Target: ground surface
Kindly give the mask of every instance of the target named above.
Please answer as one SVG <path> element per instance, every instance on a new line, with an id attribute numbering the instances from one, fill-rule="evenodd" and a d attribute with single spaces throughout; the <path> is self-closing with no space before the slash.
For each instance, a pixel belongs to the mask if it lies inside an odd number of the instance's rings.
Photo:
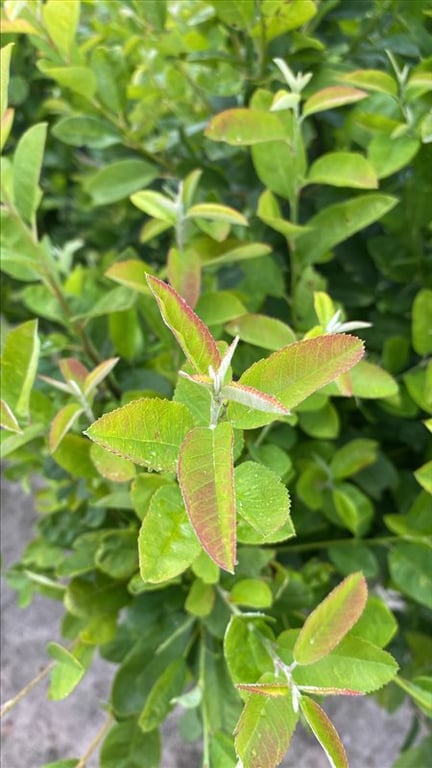
<path id="1" fill-rule="evenodd" d="M 71 696 L 63 702 L 49 702 L 46 698 L 46 682 L 41 683 L 2 720 L 2 768 L 40 768 L 44 763 L 67 757 L 81 757 L 106 719 L 101 705 L 108 700 L 111 678 L 115 668 L 99 659 Z M 16 608 L 15 593 L 2 583 L 2 701 L 9 699 L 31 680 L 48 661 L 45 649 L 47 641 L 60 639 L 58 627 L 63 605 L 39 597 L 25 610 Z M 411 712 L 407 705 L 391 717 L 376 705 L 372 699 L 333 699 L 327 708 L 344 742 L 352 768 L 391 768 L 411 723 Z M 32 536 L 32 525 L 35 519 L 31 497 L 24 495 L 18 485 L 2 482 L 2 555 L 4 568 L 10 566 L 19 556 L 25 544 Z M 178 738 L 175 716 L 170 718 L 165 730 L 165 744 L 161 768 L 201 768 L 199 750 L 192 745 L 186 745 Z M 312 738 L 299 729 L 282 768 L 328 768 L 327 760 Z M 87 764 L 87 768 L 95 768 L 99 765 L 96 752 Z"/>

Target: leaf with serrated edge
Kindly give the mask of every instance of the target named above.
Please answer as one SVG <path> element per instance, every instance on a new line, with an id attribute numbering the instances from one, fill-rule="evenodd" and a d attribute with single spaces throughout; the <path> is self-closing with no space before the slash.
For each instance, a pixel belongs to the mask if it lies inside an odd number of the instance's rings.
<path id="1" fill-rule="evenodd" d="M 251 387 L 234 382 L 229 385 L 224 386 L 221 391 L 221 398 L 236 402 L 255 410 L 284 415 L 289 415 L 290 411 L 274 397 Z"/>
<path id="2" fill-rule="evenodd" d="M 359 361 L 363 354 L 363 341 L 350 335 L 338 334 L 336 335 L 325 335 L 293 343 L 254 364 L 240 377 L 239 384 L 250 386 L 275 397 L 287 408 L 293 408 L 311 394 L 347 371 Z M 271 421 L 273 417 L 249 411 L 239 404 L 230 404 L 228 408 L 228 416 L 235 427 L 247 429 L 261 426 Z"/>
<path id="3" fill-rule="evenodd" d="M 318 606 L 308 617 L 297 639 L 294 649 L 294 660 L 301 665 L 310 664 L 327 655 L 334 649 L 360 617 L 365 607 L 367 599 L 367 585 L 362 573 L 354 573 L 344 579 Z"/>
<path id="4" fill-rule="evenodd" d="M 54 452 L 80 415 L 83 413 L 83 409 L 81 405 L 77 403 L 72 403 L 62 408 L 55 417 L 51 425 L 49 437 L 49 447 L 51 452 Z"/>
<path id="5" fill-rule="evenodd" d="M 155 297 L 164 322 L 171 330 L 189 361 L 199 373 L 207 374 L 210 364 L 215 370 L 219 367 L 221 360 L 216 344 L 208 328 L 183 299 L 173 288 L 157 278 L 147 275 L 147 282 Z"/>
<path id="6" fill-rule="evenodd" d="M 349 768 L 348 762 L 344 747 L 334 726 L 322 708 L 314 701 L 307 697 L 300 698 L 300 706 L 304 716 L 314 734 L 324 750 L 332 768 Z"/>
<path id="7" fill-rule="evenodd" d="M 335 695 L 361 696 L 365 694 L 363 693 L 365 692 L 347 688 L 321 687 L 319 686 L 304 685 L 297 686 L 302 693 L 309 693 L 320 696 Z"/>
<path id="8" fill-rule="evenodd" d="M 85 434 L 98 444 L 116 454 L 155 471 L 175 471 L 180 446 L 186 435 L 193 425 L 193 419 L 188 409 L 182 404 L 157 398 L 143 398 L 131 402 L 124 406 L 104 415 L 90 426 Z"/>
<path id="9" fill-rule="evenodd" d="M 100 383 L 107 377 L 120 359 L 116 357 L 105 360 L 101 363 L 85 378 L 83 390 L 86 396 L 95 390 Z"/>
<path id="10" fill-rule="evenodd" d="M 188 433 L 181 447 L 178 465 L 178 477 L 186 508 L 193 527 L 203 547 L 210 557 L 222 568 L 232 573 L 234 569 L 236 548 L 235 527 L 236 522 L 233 471 L 233 430 L 229 423 L 221 423 L 214 429 L 203 427 L 196 427 Z"/>
<path id="11" fill-rule="evenodd" d="M 240 690 L 264 696 L 277 697 L 286 696 L 290 690 L 287 683 L 256 683 L 254 684 L 237 684 L 235 687 Z"/>
<path id="12" fill-rule="evenodd" d="M 273 697 L 256 695 L 251 695 L 246 704 L 235 729 L 235 746 L 237 754 L 246 768 L 276 768 L 282 760 L 288 748 L 298 720 L 298 714 L 294 710 L 291 696 L 283 696 Z"/>

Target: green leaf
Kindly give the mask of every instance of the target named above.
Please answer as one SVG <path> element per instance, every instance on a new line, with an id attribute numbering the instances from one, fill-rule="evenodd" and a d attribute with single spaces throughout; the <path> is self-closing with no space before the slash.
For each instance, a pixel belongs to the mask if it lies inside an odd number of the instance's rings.
<path id="1" fill-rule="evenodd" d="M 172 708 L 171 700 L 181 694 L 185 681 L 187 668 L 183 658 L 179 658 L 171 662 L 156 682 L 152 688 L 147 699 L 145 706 L 138 719 L 139 728 L 146 733 L 153 730 L 159 726 Z"/>
<path id="2" fill-rule="evenodd" d="M 113 263 L 104 274 L 112 280 L 130 288 L 140 293 L 149 294 L 150 290 L 145 276 L 152 270 L 146 263 L 136 259 L 127 259 L 127 260 Z"/>
<path id="3" fill-rule="evenodd" d="M 234 684 L 256 682 L 262 674 L 273 671 L 273 661 L 266 644 L 270 640 L 275 640 L 272 632 L 261 616 L 242 615 L 244 616 L 233 616 L 230 621 L 225 633 L 224 644 L 224 655 L 232 680 Z"/>
<path id="4" fill-rule="evenodd" d="M 355 86 L 376 92 L 386 93 L 393 96 L 397 95 L 398 87 L 395 79 L 386 73 L 379 70 L 367 69 L 369 70 L 356 70 L 343 75 L 340 79 Z"/>
<path id="5" fill-rule="evenodd" d="M 143 520 L 138 539 L 138 544 L 141 576 L 143 580 L 153 583 L 161 583 L 177 576 L 190 566 L 200 553 L 200 545 L 188 519 L 179 488 L 175 485 L 168 485 L 158 489 L 151 498 L 148 511 Z"/>
<path id="6" fill-rule="evenodd" d="M 283 218 L 279 204 L 277 200 L 268 188 L 260 196 L 258 203 L 257 216 L 270 227 L 284 236 L 289 239 L 294 239 L 309 230 L 308 228 L 302 225 L 295 224 Z M 259 158 L 259 164 L 261 164 L 263 157 Z M 272 184 L 275 182 L 273 178 Z"/>
<path id="7" fill-rule="evenodd" d="M 358 637 L 371 643 L 381 648 L 385 647 L 392 639 L 397 631 L 398 626 L 393 614 L 384 601 L 375 596 L 369 596 L 367 602 L 365 609 L 360 618 L 350 632 L 351 635 Z"/>
<path id="8" fill-rule="evenodd" d="M 343 576 L 348 575 L 354 571 L 361 570 L 366 578 L 375 578 L 379 571 L 378 561 L 372 550 L 369 548 L 360 544 L 352 544 L 350 539 L 348 545 L 336 545 L 329 547 L 328 552 L 329 558 Z"/>
<path id="9" fill-rule="evenodd" d="M 213 0 L 212 4 L 218 16 L 224 23 L 239 29 L 247 29 L 252 23 L 255 17 L 256 9 L 254 0 Z"/>
<path id="10" fill-rule="evenodd" d="M 22 431 L 17 420 L 12 411 L 4 399 L 0 400 L 1 414 L 1 419 L 0 424 L 1 428 L 2 428 L 15 433 L 22 434 Z"/>
<path id="11" fill-rule="evenodd" d="M 131 308 L 135 301 L 135 294 L 128 288 L 124 286 L 120 286 L 104 293 L 99 300 L 94 303 L 88 310 L 73 317 L 73 321 L 83 319 L 88 320 L 110 314 L 113 312 L 118 312 L 127 310 Z"/>
<path id="12" fill-rule="evenodd" d="M 70 430 L 75 422 L 84 411 L 83 407 L 78 403 L 73 403 L 63 407 L 56 415 L 51 425 L 49 436 L 49 448 L 52 453 L 56 450 L 65 436 Z"/>
<path id="13" fill-rule="evenodd" d="M 344 747 L 334 726 L 322 708 L 314 701 L 308 697 L 302 696 L 300 700 L 300 704 L 301 710 L 306 720 L 323 749 L 332 768 L 349 768 L 348 762 Z"/>
<path id="14" fill-rule="evenodd" d="M 392 768 L 419 768 L 419 766 L 425 766 L 429 763 L 432 746 L 432 736 L 428 736 L 420 745 L 411 748 L 405 751 L 404 750 L 394 764 Z"/>
<path id="15" fill-rule="evenodd" d="M 85 179 L 83 187 L 91 197 L 94 206 L 106 205 L 126 198 L 144 186 L 148 186 L 160 173 L 155 165 L 139 159 L 126 159 L 117 161 L 100 169 L 96 173 Z"/>
<path id="16" fill-rule="evenodd" d="M 357 397 L 368 399 L 375 399 L 389 397 L 398 393 L 398 386 L 395 380 L 387 371 L 372 363 L 365 361 L 361 361 L 350 373 L 353 395 Z"/>
<path id="17" fill-rule="evenodd" d="M 290 517 L 290 496 L 285 486 L 273 471 L 262 464 L 246 461 L 235 468 L 234 476 L 235 480 L 236 505 L 238 513 L 261 535 L 266 536 L 273 533 L 289 522 L 292 529 L 292 536 L 294 532 Z"/>
<path id="18" fill-rule="evenodd" d="M 197 372 L 207 374 L 210 364 L 215 371 L 220 365 L 221 359 L 215 342 L 208 328 L 171 286 L 156 278 L 148 275 L 147 281 L 157 301 L 163 320 L 173 333 L 187 358 Z"/>
<path id="19" fill-rule="evenodd" d="M 413 303 L 412 312 L 412 340 L 414 349 L 419 355 L 424 356 L 432 353 L 432 290 L 425 288 L 417 293 Z"/>
<path id="20" fill-rule="evenodd" d="M 187 408 L 181 404 L 157 398 L 135 400 L 122 407 L 104 415 L 90 426 L 86 433 L 93 441 L 116 454 L 155 471 L 175 471 L 180 445 L 193 425 L 193 419 Z"/>
<path id="21" fill-rule="evenodd" d="M 150 190 L 144 190 L 131 195 L 130 200 L 137 208 L 150 216 L 168 223 L 173 226 L 177 219 L 177 211 L 175 202 L 166 196 L 158 192 Z"/>
<path id="22" fill-rule="evenodd" d="M 24 220 L 32 225 L 41 198 L 41 192 L 38 184 L 42 165 L 47 129 L 47 123 L 39 123 L 28 129 L 21 137 L 17 145 L 14 156 L 13 169 L 14 198 L 16 207 Z"/>
<path id="23" fill-rule="evenodd" d="M 335 479 L 343 479 L 351 476 L 375 462 L 377 458 L 378 443 L 376 441 L 364 438 L 351 440 L 334 453 L 330 464 L 330 468 L 332 475 Z"/>
<path id="24" fill-rule="evenodd" d="M 129 578 L 137 571 L 138 563 L 137 535 L 135 530 L 122 530 L 106 534 L 96 552 L 95 563 L 99 570 L 105 573 L 113 579 L 124 580 Z"/>
<path id="25" fill-rule="evenodd" d="M 299 425 L 304 432 L 309 435 L 321 439 L 331 439 L 339 436 L 340 424 L 338 413 L 336 409 L 331 402 L 326 402 L 321 408 L 311 411 L 300 412 L 298 417 L 299 419 Z"/>
<path id="26" fill-rule="evenodd" d="M 251 694 L 245 705 L 244 709 L 235 729 L 235 744 L 236 752 L 243 764 L 249 768 L 276 768 L 281 762 L 288 748 L 300 714 L 295 713 L 291 696 L 278 697 L 274 698 Z"/>
<path id="27" fill-rule="evenodd" d="M 354 573 L 346 578 L 332 591 L 308 617 L 297 639 L 294 649 L 294 657 L 297 663 L 301 665 L 311 664 L 328 655 L 339 643 L 360 617 L 365 607 L 367 598 L 367 586 L 362 573 Z"/>
<path id="28" fill-rule="evenodd" d="M 422 465 L 419 469 L 414 472 L 414 475 L 418 483 L 430 494 L 432 494 L 432 460 Z"/>
<path id="29" fill-rule="evenodd" d="M 323 155 L 314 162 L 310 168 L 307 180 L 307 183 L 318 183 L 327 184 L 338 187 L 348 187 L 366 189 L 375 189 L 379 186 L 373 166 L 361 155 L 357 153 L 347 152 L 331 152 Z"/>
<path id="30" fill-rule="evenodd" d="M 1 359 L 1 382 L 2 394 L 10 409 L 19 417 L 27 418 L 29 414 L 30 396 L 37 370 L 40 345 L 37 333 L 38 327 L 38 320 L 34 320 L 23 323 L 12 330 L 7 335 Z"/>
<path id="31" fill-rule="evenodd" d="M 235 225 L 248 226 L 248 221 L 243 215 L 234 209 L 227 206 L 215 203 L 201 203 L 190 207 L 185 218 L 200 219 L 200 218 L 211 221 L 220 221 Z"/>
<path id="32" fill-rule="evenodd" d="M 371 522 L 374 516 L 374 508 L 370 498 L 351 483 L 346 482 L 335 485 L 332 491 L 332 499 L 337 517 L 342 525 L 349 530 L 356 536 L 363 536 L 368 530 Z"/>
<path id="33" fill-rule="evenodd" d="M 196 579 L 192 584 L 185 602 L 185 609 L 194 616 L 203 617 L 208 616 L 213 610 L 216 595 L 213 586 L 203 582 L 199 579 Z"/>
<path id="34" fill-rule="evenodd" d="M 291 409 L 311 394 L 355 365 L 363 354 L 363 344 L 359 339 L 346 335 L 327 335 L 294 343 L 255 363 L 241 377 L 238 383 L 246 385 L 275 396 L 286 407 Z M 236 428 L 248 429 L 264 425 L 273 419 L 270 415 L 254 413 L 237 404 L 229 404 L 228 415 Z"/>
<path id="35" fill-rule="evenodd" d="M 271 606 L 273 602 L 273 595 L 271 590 L 267 583 L 258 579 L 242 579 L 234 584 L 230 594 L 230 602 L 234 604 L 247 606 L 258 609 L 267 608 Z"/>
<path id="36" fill-rule="evenodd" d="M 70 759 L 63 759 L 45 764 L 41 768 L 77 768 L 79 762 L 79 758 L 72 758 Z"/>
<path id="37" fill-rule="evenodd" d="M 83 385 L 83 393 L 87 396 L 93 393 L 99 385 L 109 374 L 113 369 L 119 360 L 118 356 L 103 361 L 86 376 Z"/>
<path id="38" fill-rule="evenodd" d="M 38 62 L 37 67 L 46 77 L 51 78 L 57 82 L 61 87 L 66 88 L 90 101 L 95 95 L 97 88 L 97 82 L 96 77 L 91 68 L 83 66 L 64 66 L 60 67 L 53 64 L 49 61 L 43 59 Z"/>
<path id="39" fill-rule="evenodd" d="M 296 667 L 293 673 L 294 682 L 298 685 L 334 689 L 355 691 L 361 693 L 367 693 L 377 690 L 392 680 L 397 672 L 398 666 L 390 654 L 366 641 L 354 636 L 349 633 L 330 654 L 310 665 Z M 285 641 L 284 637 L 289 631 L 278 638 L 281 646 L 279 651 L 282 658 L 287 661 L 291 654 L 285 655 L 283 648 Z M 287 638 L 290 644 L 293 639 Z"/>
<path id="40" fill-rule="evenodd" d="M 250 409 L 256 410 L 267 413 L 278 414 L 281 416 L 290 414 L 290 411 L 286 408 L 273 396 L 259 391 L 253 388 L 237 382 L 234 382 L 223 387 L 220 392 L 221 398 L 238 403 Z"/>
<path id="41" fill-rule="evenodd" d="M 100 768 L 159 768 L 160 762 L 160 742 L 159 733 L 156 729 L 145 734 L 141 729 L 135 719 L 129 719 L 122 722 L 115 724 L 108 734 L 103 743 L 100 756 Z"/>
<path id="42" fill-rule="evenodd" d="M 252 108 L 236 108 L 220 112 L 210 120 L 205 132 L 207 138 L 217 141 L 222 141 L 235 146 L 244 146 L 286 139 L 286 131 L 284 125 L 275 114 Z"/>
<path id="43" fill-rule="evenodd" d="M 45 425 L 41 424 L 33 424 L 27 427 L 26 427 L 19 433 L 4 437 L 2 435 L 1 444 L 0 457 L 2 460 L 21 447 L 32 441 L 36 438 L 45 434 Z"/>
<path id="44" fill-rule="evenodd" d="M 167 268 L 167 274 L 170 284 L 193 310 L 199 298 L 201 286 L 201 264 L 199 255 L 195 249 L 191 248 L 186 248 L 180 251 L 176 248 L 171 248 L 168 255 Z"/>
<path id="45" fill-rule="evenodd" d="M 383 133 L 379 133 L 372 138 L 368 146 L 367 151 L 369 160 L 374 168 L 379 179 L 387 177 L 406 167 L 415 156 L 420 148 L 420 142 L 416 137 L 403 136 L 391 137 Z"/>
<path id="46" fill-rule="evenodd" d="M 64 60 L 66 62 L 70 61 L 72 49 L 78 27 L 80 14 L 80 0 L 48 0 L 43 6 L 42 13 L 44 24 L 51 39 Z"/>
<path id="47" fill-rule="evenodd" d="M 230 572 L 234 571 L 236 547 L 235 532 L 235 504 L 233 470 L 233 431 L 230 423 L 221 423 L 214 429 L 203 427 L 196 427 L 188 433 L 181 446 L 178 467 L 179 481 L 188 514 L 194 529 L 203 547 L 210 557 L 222 568 Z"/>
<path id="48" fill-rule="evenodd" d="M 95 117 L 84 115 L 75 115 L 63 118 L 52 128 L 52 134 L 58 139 L 66 144 L 78 147 L 85 146 L 90 148 L 101 149 L 111 146 L 120 142 L 121 138 L 119 134 L 107 120 L 107 122 Z"/>
<path id="49" fill-rule="evenodd" d="M 196 312 L 204 323 L 208 325 L 217 325 L 222 324 L 242 315 L 246 312 L 246 308 L 240 299 L 232 291 L 209 291 L 200 297 L 195 308 Z"/>
<path id="50" fill-rule="evenodd" d="M 306 117 L 319 112 L 354 103 L 367 97 L 369 95 L 364 91 L 346 86 L 331 86 L 318 91 L 308 98 L 304 104 L 303 109 L 303 115 Z"/>
<path id="51" fill-rule="evenodd" d="M 394 546 L 389 554 L 388 559 L 391 577 L 394 583 L 403 593 L 408 595 L 417 602 L 432 609 L 432 548 L 427 544 L 400 541 Z"/>
<path id="52" fill-rule="evenodd" d="M 135 477 L 135 467 L 133 463 L 128 460 L 116 455 L 96 444 L 92 444 L 90 450 L 90 458 L 101 476 L 113 482 L 120 483 L 127 482 Z"/>
<path id="53" fill-rule="evenodd" d="M 0 152 L 2 152 L 8 138 L 11 130 L 14 117 L 14 110 L 11 108 L 5 111 L 4 115 L 0 119 Z"/>
<path id="54" fill-rule="evenodd" d="M 200 554 L 192 564 L 192 571 L 204 584 L 218 584 L 220 572 L 218 566 L 211 559 L 204 550 L 201 550 Z"/>
<path id="55" fill-rule="evenodd" d="M 361 230 L 381 218 L 398 203 L 397 198 L 379 193 L 369 193 L 344 202 L 331 205 L 323 209 L 308 221 L 308 227 L 312 230 L 297 239 L 299 254 L 304 261 L 310 263 L 318 262 L 333 248 L 356 232 Z"/>
<path id="56" fill-rule="evenodd" d="M 48 699 L 57 701 L 65 698 L 71 693 L 81 680 L 85 672 L 85 669 L 79 660 L 68 651 L 60 645 L 54 642 L 50 642 L 47 647 L 48 653 L 57 663 L 51 674 L 51 681 L 48 695 Z"/>
<path id="57" fill-rule="evenodd" d="M 411 696 L 414 700 L 425 713 L 431 717 L 432 715 L 432 677 L 428 676 L 420 676 L 415 678 L 411 681 L 409 681 L 397 676 L 395 680 L 398 686 Z"/>
<path id="58" fill-rule="evenodd" d="M 10 43 L 1 48 L 0 55 L 0 119 L 3 119 L 8 106 L 8 92 L 10 68 L 11 52 L 12 54 L 13 43 Z"/>
<path id="59" fill-rule="evenodd" d="M 104 617 L 108 614 L 115 614 L 129 602 L 130 597 L 127 592 L 124 585 L 100 572 L 95 572 L 86 576 L 80 576 L 72 579 L 67 588 L 64 599 L 67 610 L 74 616 L 87 619 L 96 619 L 100 617 Z"/>
<path id="60" fill-rule="evenodd" d="M 272 351 L 275 351 L 296 341 L 296 337 L 294 332 L 289 326 L 277 319 L 263 315 L 255 314 L 246 314 L 231 321 L 225 326 L 225 330 L 233 336 L 238 336 L 241 340 Z"/>

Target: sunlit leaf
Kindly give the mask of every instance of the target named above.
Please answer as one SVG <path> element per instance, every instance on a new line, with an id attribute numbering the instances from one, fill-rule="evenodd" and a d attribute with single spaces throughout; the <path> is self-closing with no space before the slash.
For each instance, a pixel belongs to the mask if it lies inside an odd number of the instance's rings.
<path id="1" fill-rule="evenodd" d="M 310 168 L 307 180 L 308 183 L 318 183 L 327 184 L 339 187 L 348 187 L 368 189 L 375 189 L 379 186 L 373 166 L 361 154 L 350 152 L 332 152 L 321 156 L 314 162 Z"/>
<path id="2" fill-rule="evenodd" d="M 391 550 L 388 557 L 390 572 L 394 584 L 403 592 L 422 605 L 432 608 L 432 547 L 427 544 L 417 543 L 406 541 L 399 541 Z"/>
<path id="3" fill-rule="evenodd" d="M 104 415 L 85 432 L 94 442 L 122 457 L 157 471 L 175 471 L 180 446 L 184 438 L 193 425 L 193 419 L 187 408 L 182 404 L 157 398 L 153 399 L 141 399 L 133 401 L 124 406 Z"/>
<path id="4" fill-rule="evenodd" d="M 317 661 L 331 652 L 339 643 L 359 618 L 365 608 L 367 597 L 367 586 L 362 573 L 354 573 L 341 582 L 318 606 L 307 619 L 297 639 L 294 649 L 294 657 L 298 664 L 307 665 Z"/>
<path id="5" fill-rule="evenodd" d="M 17 420 L 12 411 L 4 399 L 0 400 L 1 414 L 1 419 L 0 424 L 1 428 L 2 428 L 15 433 L 22 434 L 22 431 Z"/>
<path id="6" fill-rule="evenodd" d="M 90 373 L 86 377 L 83 386 L 83 391 L 85 395 L 91 394 L 108 375 L 113 369 L 119 360 L 119 357 L 115 357 L 106 360 L 102 362 Z"/>
<path id="7" fill-rule="evenodd" d="M 199 298 L 201 286 L 201 263 L 197 251 L 191 248 L 186 248 L 181 251 L 174 247 L 168 252 L 167 269 L 167 274 L 171 285 L 193 310 Z"/>
<path id="8" fill-rule="evenodd" d="M 49 436 L 49 447 L 51 452 L 55 451 L 64 437 L 70 430 L 77 419 L 83 412 L 83 407 L 78 403 L 73 403 L 63 407 L 57 414 L 51 425 Z"/>
<path id="9" fill-rule="evenodd" d="M 155 297 L 165 324 L 170 328 L 187 358 L 199 373 L 207 374 L 210 365 L 216 370 L 219 366 L 221 359 L 215 342 L 207 327 L 172 287 L 157 278 L 147 275 L 147 281 Z"/>
<path id="10" fill-rule="evenodd" d="M 32 224 L 41 198 L 41 191 L 39 187 L 39 179 L 42 165 L 47 129 L 47 123 L 39 123 L 28 129 L 20 138 L 15 151 L 13 165 L 13 177 L 15 205 L 24 220 Z"/>
<path id="11" fill-rule="evenodd" d="M 344 747 L 334 726 L 323 709 L 319 705 L 319 704 L 308 697 L 302 696 L 300 700 L 300 704 L 301 710 L 314 734 L 324 750 L 332 768 L 349 768 L 347 758 Z"/>
<path id="12" fill-rule="evenodd" d="M 57 701 L 65 698 L 72 692 L 83 676 L 85 672 L 84 667 L 74 655 L 57 643 L 51 641 L 47 647 L 48 654 L 57 662 L 51 674 L 51 681 L 48 695 L 48 699 Z"/>
<path id="13" fill-rule="evenodd" d="M 234 336 L 238 336 L 241 340 L 272 351 L 275 351 L 297 340 L 294 331 L 287 325 L 278 319 L 258 314 L 251 313 L 242 316 L 230 321 L 225 328 L 227 332 Z"/>
<path id="14" fill-rule="evenodd" d="M 363 70 L 359 69 L 348 73 L 339 78 L 343 81 L 359 87 L 364 88 L 370 91 L 375 91 L 395 96 L 398 89 L 395 79 L 385 72 L 378 70 L 371 69 Z"/>
<path id="15" fill-rule="evenodd" d="M 135 466 L 131 461 L 116 455 L 95 443 L 91 447 L 90 454 L 91 459 L 95 466 L 101 476 L 114 482 L 121 483 L 126 482 L 135 477 Z"/>
<path id="16" fill-rule="evenodd" d="M 40 343 L 37 332 L 38 328 L 38 320 L 33 320 L 24 323 L 11 330 L 6 338 L 1 359 L 1 386 L 2 394 L 10 409 L 19 417 L 27 418 L 29 414 L 30 396 L 36 374 L 39 356 Z"/>
<path id="17" fill-rule="evenodd" d="M 364 91 L 346 86 L 331 86 L 318 91 L 308 98 L 304 104 L 303 109 L 303 115 L 308 116 L 315 113 L 354 103 L 367 97 L 368 94 Z"/>
<path id="18" fill-rule="evenodd" d="M 196 427 L 188 433 L 180 449 L 178 472 L 180 485 L 188 514 L 194 529 L 203 547 L 212 559 L 222 568 L 230 572 L 234 570 L 236 546 L 235 535 L 235 501 L 233 475 L 233 432 L 230 423 L 221 423 L 214 429 L 203 427 Z"/>
<path id="19" fill-rule="evenodd" d="M 291 413 L 288 409 L 273 396 L 259 391 L 246 385 L 234 382 L 223 387 L 221 391 L 221 397 L 229 401 L 239 403 L 250 409 L 256 410 L 268 413 L 278 414 L 282 416 Z"/>
<path id="20" fill-rule="evenodd" d="M 149 288 L 147 283 L 146 276 L 151 270 L 149 266 L 144 262 L 137 259 L 130 259 L 116 262 L 109 267 L 105 274 L 108 277 L 112 280 L 128 287 L 140 293 L 149 294 Z"/>
<path id="21" fill-rule="evenodd" d="M 221 112 L 212 118 L 205 131 L 207 137 L 215 141 L 224 141 L 230 144 L 239 146 L 256 144 L 286 138 L 286 131 L 283 124 L 275 114 L 255 109 L 237 108 Z"/>
<path id="22" fill-rule="evenodd" d="M 155 218 L 171 224 L 175 224 L 177 215 L 174 201 L 158 192 L 151 190 L 145 190 L 135 193 L 130 197 L 131 201 L 138 209 Z"/>
<path id="23" fill-rule="evenodd" d="M 416 352 L 420 355 L 425 356 L 432 353 L 432 290 L 425 288 L 418 292 L 414 300 L 412 310 L 412 336 L 413 346 Z"/>
<path id="24" fill-rule="evenodd" d="M 237 225 L 248 226 L 248 221 L 241 213 L 229 207 L 215 203 L 201 203 L 190 207 L 187 213 L 187 218 L 197 219 L 201 218 L 212 221 L 220 221 Z"/>

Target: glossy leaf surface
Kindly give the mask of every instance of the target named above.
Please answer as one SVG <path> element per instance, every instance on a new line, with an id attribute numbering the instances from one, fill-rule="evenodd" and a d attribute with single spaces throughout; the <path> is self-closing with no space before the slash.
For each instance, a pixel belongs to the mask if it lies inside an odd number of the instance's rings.
<path id="1" fill-rule="evenodd" d="M 303 714 L 314 734 L 324 750 L 332 768 L 349 768 L 348 762 L 344 747 L 334 726 L 323 709 L 319 705 L 319 704 L 308 697 L 303 696 L 300 701 L 300 706 Z"/>

